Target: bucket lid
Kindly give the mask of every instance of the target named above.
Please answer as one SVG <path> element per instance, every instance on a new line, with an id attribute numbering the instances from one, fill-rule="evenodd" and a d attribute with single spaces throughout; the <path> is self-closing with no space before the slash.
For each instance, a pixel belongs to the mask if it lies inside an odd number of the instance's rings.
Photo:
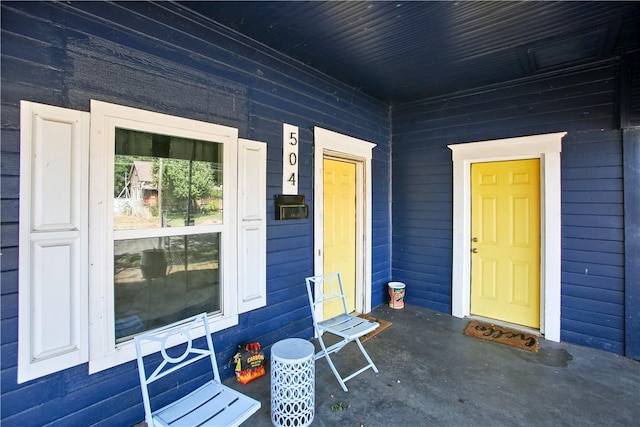
<path id="1" fill-rule="evenodd" d="M 389 288 L 397 289 L 401 289 L 405 288 L 405 284 L 401 282 L 389 282 L 388 284 Z"/>

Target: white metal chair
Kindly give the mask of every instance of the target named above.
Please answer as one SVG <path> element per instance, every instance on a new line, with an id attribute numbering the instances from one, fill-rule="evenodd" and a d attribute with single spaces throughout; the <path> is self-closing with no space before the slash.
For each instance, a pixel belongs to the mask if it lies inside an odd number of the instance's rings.
<path id="1" fill-rule="evenodd" d="M 319 344 L 322 350 L 315 354 L 315 360 L 325 357 L 330 367 L 344 391 L 349 391 L 344 383 L 370 368 L 377 373 L 377 368 L 364 348 L 359 338 L 381 326 L 376 322 L 372 322 L 349 313 L 347 309 L 346 299 L 340 273 L 336 272 L 306 278 L 307 291 L 312 313 L 313 322 Z M 339 351 L 350 342 L 354 341 L 367 361 L 367 365 L 343 378 L 338 372 L 330 355 Z M 317 319 L 324 305 L 335 300 L 341 302 L 343 311 L 339 315 L 323 320 Z M 342 340 L 326 348 L 323 336 L 324 332 L 338 336 Z"/>
<path id="2" fill-rule="evenodd" d="M 261 407 L 261 403 L 226 386 L 221 383 L 206 313 L 202 313 L 179 322 L 135 336 L 137 360 L 145 412 L 145 419 L 148 427 L 161 426 L 238 426 L 247 419 Z M 152 412 L 149 392 L 149 384 L 204 359 L 209 359 L 212 370 L 212 379 L 185 396 Z M 147 366 L 145 367 L 143 350 L 152 345 L 151 350 L 159 350 L 162 358 L 147 357 Z M 204 327 L 205 337 L 198 341 L 204 343 L 196 345 L 194 330 Z M 171 349 L 180 334 L 186 339 L 186 343 Z"/>

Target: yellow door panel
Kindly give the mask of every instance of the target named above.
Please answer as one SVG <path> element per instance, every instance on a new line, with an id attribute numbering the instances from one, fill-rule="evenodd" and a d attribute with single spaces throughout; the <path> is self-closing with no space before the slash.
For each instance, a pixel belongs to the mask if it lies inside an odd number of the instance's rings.
<path id="1" fill-rule="evenodd" d="M 540 190 L 539 159 L 473 164 L 471 168 L 472 201 L 471 206 L 472 220 L 471 313 L 481 316 L 536 328 L 540 328 Z"/>
<path id="2" fill-rule="evenodd" d="M 497 197 L 485 197 L 479 196 L 480 210 L 479 208 L 481 230 L 481 234 L 483 237 L 485 244 L 497 244 L 497 231 L 498 227 L 496 223 L 497 217 Z"/>
<path id="3" fill-rule="evenodd" d="M 531 305 L 531 293 L 529 277 L 530 277 L 530 265 L 526 263 L 513 262 L 511 266 L 512 275 L 511 286 L 511 294 L 512 298 L 510 302 L 513 304 L 518 304 L 526 306 Z"/>
<path id="4" fill-rule="evenodd" d="M 480 263 L 479 268 L 481 269 L 480 276 L 482 279 L 480 283 L 480 294 L 482 298 L 494 300 L 497 296 L 497 290 L 496 288 L 497 280 L 496 276 L 497 272 L 497 263 L 495 259 L 483 257 Z"/>
<path id="5" fill-rule="evenodd" d="M 356 238 L 356 167 L 354 163 L 329 159 L 323 159 L 324 177 L 324 263 L 323 267 L 325 273 L 337 271 L 341 273 L 347 301 L 347 307 L 350 312 L 355 310 L 355 287 L 356 274 L 355 270 Z M 341 312 L 342 308 L 337 300 L 324 306 L 324 318 L 329 318 Z"/>

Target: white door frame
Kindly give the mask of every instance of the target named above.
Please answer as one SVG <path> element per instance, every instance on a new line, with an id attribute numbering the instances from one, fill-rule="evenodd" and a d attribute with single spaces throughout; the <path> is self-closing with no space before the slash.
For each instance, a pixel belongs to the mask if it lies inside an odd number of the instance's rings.
<path id="1" fill-rule="evenodd" d="M 356 208 L 357 223 L 356 228 L 356 311 L 366 313 L 371 312 L 371 213 L 372 207 L 371 203 L 372 187 L 371 167 L 372 151 L 376 144 L 318 127 L 314 127 L 314 271 L 314 275 L 320 275 L 324 273 L 324 225 L 324 180 L 323 161 L 325 157 L 345 160 L 356 164 L 356 197 L 358 201 Z M 317 318 L 322 319 L 322 307 L 318 307 Z"/>
<path id="2" fill-rule="evenodd" d="M 561 258 L 561 183 L 560 164 L 561 142 L 565 132 L 487 141 L 448 145 L 452 152 L 453 168 L 453 255 L 452 276 L 452 316 L 462 318 L 470 315 L 471 274 L 470 270 L 471 232 L 471 177 L 470 170 L 471 163 L 540 158 L 541 254 L 540 270 L 541 301 L 540 332 L 544 334 L 546 339 L 556 342 L 560 340 Z"/>

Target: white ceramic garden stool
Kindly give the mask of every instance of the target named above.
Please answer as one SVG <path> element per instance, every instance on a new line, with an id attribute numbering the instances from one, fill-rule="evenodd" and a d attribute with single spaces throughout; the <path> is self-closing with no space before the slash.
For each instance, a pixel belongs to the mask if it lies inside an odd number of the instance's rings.
<path id="1" fill-rule="evenodd" d="M 315 409 L 315 365 L 314 356 L 315 348 L 311 342 L 297 338 L 292 338 L 279 341 L 272 346 L 271 351 L 271 420 L 274 426 L 283 427 L 300 427 L 310 425 L 314 419 Z"/>

